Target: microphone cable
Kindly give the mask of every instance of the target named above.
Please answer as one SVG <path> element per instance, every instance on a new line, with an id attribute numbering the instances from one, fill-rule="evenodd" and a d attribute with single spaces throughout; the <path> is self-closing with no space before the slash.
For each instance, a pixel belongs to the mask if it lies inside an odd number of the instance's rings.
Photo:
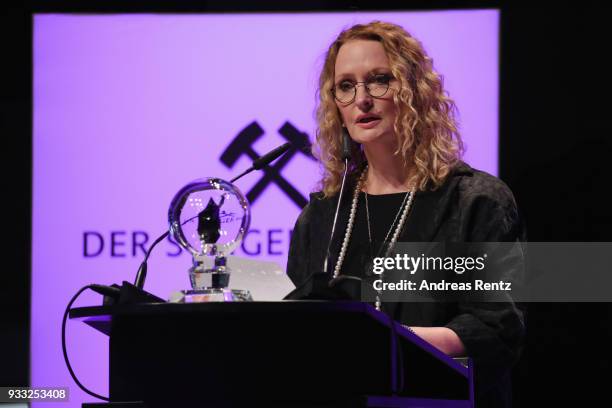
<path id="1" fill-rule="evenodd" d="M 69 302 L 66 308 L 63 316 L 61 338 L 63 357 L 66 365 L 71 376 L 74 381 L 81 390 L 90 395 L 101 400 L 109 402 L 111 401 L 109 397 L 105 397 L 90 390 L 81 383 L 78 379 L 69 361 L 66 344 L 66 325 L 70 309 L 79 296 L 87 289 L 93 290 L 97 293 L 109 296 L 114 297 L 119 295 L 119 289 L 102 285 L 90 284 L 81 288 L 72 298 Z"/>

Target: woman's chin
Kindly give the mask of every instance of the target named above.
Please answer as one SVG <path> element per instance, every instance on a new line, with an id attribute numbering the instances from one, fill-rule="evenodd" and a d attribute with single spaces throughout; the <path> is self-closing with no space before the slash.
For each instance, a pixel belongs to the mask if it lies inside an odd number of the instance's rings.
<path id="1" fill-rule="evenodd" d="M 350 134 L 354 141 L 363 145 L 385 143 L 383 144 L 391 143 L 395 143 L 395 139 L 391 133 L 387 132 L 383 132 L 378 129 L 357 129 Z"/>

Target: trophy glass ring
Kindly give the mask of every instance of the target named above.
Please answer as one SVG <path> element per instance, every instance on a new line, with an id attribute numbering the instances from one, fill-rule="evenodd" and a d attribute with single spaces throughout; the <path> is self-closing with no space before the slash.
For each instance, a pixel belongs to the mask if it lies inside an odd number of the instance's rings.
<path id="1" fill-rule="evenodd" d="M 245 290 L 229 290 L 230 269 L 227 264 L 226 256 L 232 253 L 241 242 L 248 230 L 250 222 L 250 211 L 248 201 L 236 186 L 224 180 L 216 178 L 206 178 L 193 181 L 182 188 L 172 200 L 168 213 L 170 234 L 180 246 L 192 255 L 194 265 L 188 270 L 192 289 L 183 292 L 185 302 L 218 301 L 237 301 L 252 300 L 250 293 Z"/>

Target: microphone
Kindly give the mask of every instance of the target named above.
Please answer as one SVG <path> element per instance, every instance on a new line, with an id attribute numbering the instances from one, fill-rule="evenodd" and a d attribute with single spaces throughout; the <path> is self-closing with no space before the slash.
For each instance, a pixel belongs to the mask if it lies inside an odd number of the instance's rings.
<path id="1" fill-rule="evenodd" d="M 278 158 L 289 150 L 293 145 L 289 142 L 288 142 L 274 149 L 263 156 L 253 161 L 252 169 L 259 170 L 270 163 Z M 236 178 L 231 181 L 238 179 Z"/>
<path id="2" fill-rule="evenodd" d="M 348 160 L 350 160 L 351 156 L 351 149 L 352 141 L 346 127 L 343 127 L 342 136 L 342 160 L 346 162 Z"/>
<path id="3" fill-rule="evenodd" d="M 342 127 L 342 150 L 341 155 L 345 165 L 344 168 L 344 172 L 335 213 L 331 232 L 326 251 L 326 254 L 323 266 L 323 273 L 328 275 L 328 266 L 330 254 L 330 248 L 334 237 L 340 205 L 343 197 L 345 183 L 348 171 L 348 164 L 351 157 L 351 139 L 346 127 Z"/>
<path id="4" fill-rule="evenodd" d="M 341 156 L 345 166 L 333 223 L 330 236 L 326 250 L 323 268 L 323 272 L 313 272 L 308 277 L 301 285 L 297 287 L 284 297 L 285 300 L 314 299 L 337 300 L 355 299 L 359 298 L 361 282 L 360 278 L 350 279 L 329 279 L 329 263 L 331 243 L 333 242 L 340 206 L 344 193 L 344 189 L 351 156 L 351 139 L 347 129 L 343 126 L 342 131 L 342 145 Z"/>
<path id="5" fill-rule="evenodd" d="M 239 175 L 229 181 L 232 183 L 254 170 L 260 170 L 287 152 L 293 146 L 289 141 L 253 161 L 253 165 L 248 169 Z M 138 270 L 134 284 L 136 288 L 141 289 L 144 287 L 147 271 L 147 261 L 154 247 L 168 236 L 170 232 L 167 231 L 157 238 L 148 250 L 143 261 Z M 183 224 L 190 221 L 197 216 L 183 222 Z"/>
<path id="6" fill-rule="evenodd" d="M 291 142 L 287 142 L 264 155 L 259 158 L 254 160 L 252 166 L 239 175 L 229 181 L 232 183 L 254 170 L 259 170 L 266 166 L 287 152 L 292 146 Z"/>

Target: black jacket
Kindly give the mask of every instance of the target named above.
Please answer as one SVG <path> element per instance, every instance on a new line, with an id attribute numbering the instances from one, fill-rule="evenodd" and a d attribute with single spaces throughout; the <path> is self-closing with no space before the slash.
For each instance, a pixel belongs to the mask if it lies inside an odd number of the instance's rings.
<path id="1" fill-rule="evenodd" d="M 505 242 L 524 241 L 526 236 L 513 195 L 509 189 L 501 180 L 461 162 L 449 175 L 443 185 L 432 191 L 420 191 L 416 193 L 411 211 L 398 241 L 411 242 Z M 389 305 L 384 309 L 401 323 L 416 326 L 446 326 L 455 331 L 462 341 L 470 357 L 474 360 L 477 407 L 491 406 L 498 407 L 511 406 L 510 370 L 519 357 L 525 333 L 523 310 L 511 301 L 494 303 L 454 302 L 426 303 L 400 303 Z M 304 282 L 312 272 L 321 271 L 338 197 L 324 199 L 320 193 L 312 193 L 309 202 L 300 215 L 294 227 L 288 258 L 287 273 L 297 287 Z M 355 180 L 353 178 L 342 202 L 337 227 L 337 234 L 331 247 L 330 270 L 335 265 L 348 216 Z M 510 265 L 510 272 L 521 265 Z"/>

